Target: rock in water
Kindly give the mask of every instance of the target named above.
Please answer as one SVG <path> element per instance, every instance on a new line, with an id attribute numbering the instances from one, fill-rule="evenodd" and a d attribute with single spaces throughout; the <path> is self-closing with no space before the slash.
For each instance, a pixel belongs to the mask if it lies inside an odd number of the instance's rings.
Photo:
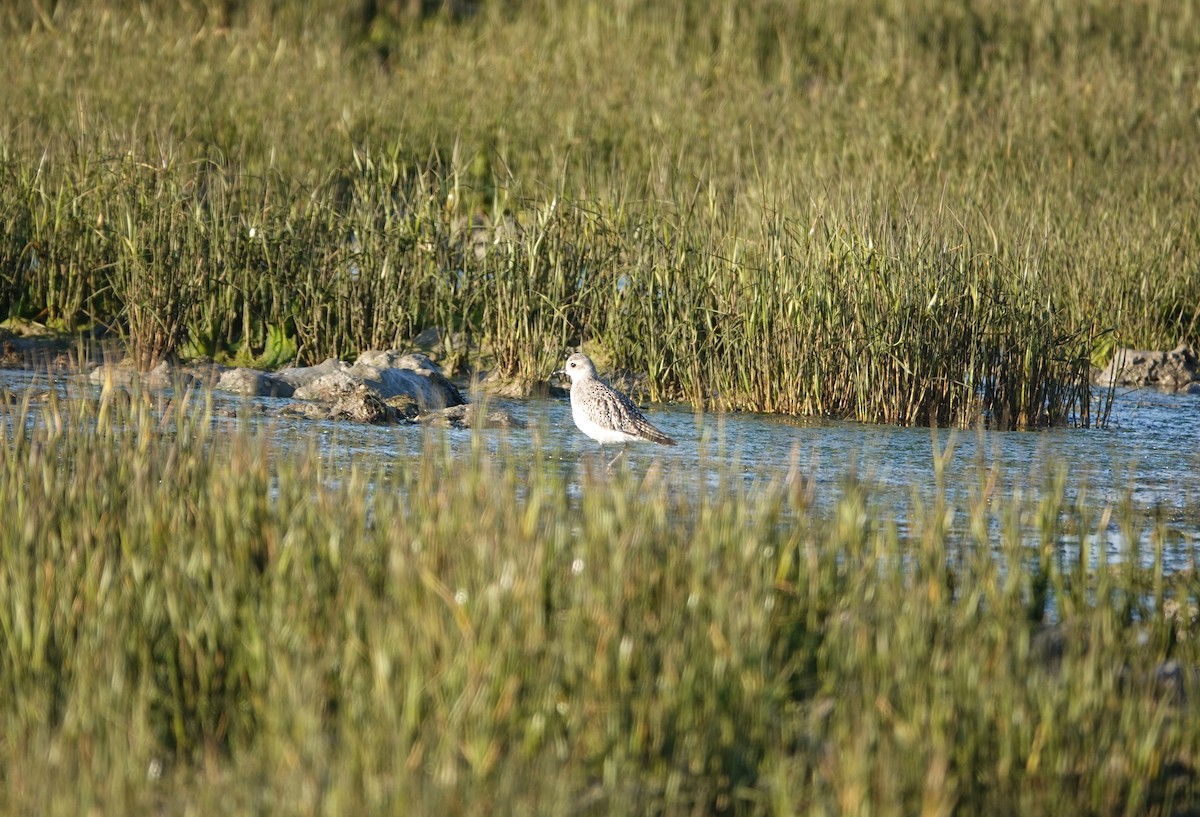
<path id="1" fill-rule="evenodd" d="M 1108 366 L 1097 375 L 1096 382 L 1101 386 L 1153 387 L 1171 391 L 1194 391 L 1200 382 L 1200 370 L 1197 366 L 1197 358 L 1192 349 L 1184 344 L 1168 352 L 1127 349 L 1116 350 Z"/>

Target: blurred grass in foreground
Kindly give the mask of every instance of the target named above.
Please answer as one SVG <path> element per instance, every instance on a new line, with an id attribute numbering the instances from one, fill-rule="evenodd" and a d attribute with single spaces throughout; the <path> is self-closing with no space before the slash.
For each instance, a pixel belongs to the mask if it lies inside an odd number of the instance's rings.
<path id="1" fill-rule="evenodd" d="M 170 352 L 242 361 L 317 360 L 406 343 L 429 326 L 447 330 L 446 362 L 540 380 L 569 345 L 582 344 L 617 367 L 648 373 L 649 395 L 731 407 L 898 423 L 1027 426 L 1099 422 L 1086 374 L 1117 345 L 1167 348 L 1200 341 L 1200 182 L 1197 170 L 1200 28 L 1195 0 L 1122 4 L 1009 2 L 622 3 L 482 2 L 476 15 L 406 16 L 407 4 L 134 3 L 111 1 L 9 11 L 0 20 L 0 221 L 0 312 L 66 329 L 104 328 L 125 339 L 145 363 Z"/>
<path id="2" fill-rule="evenodd" d="M 1049 475 L 1038 499 L 997 493 L 1002 475 L 981 465 L 965 505 L 918 504 L 905 537 L 872 506 L 870 486 L 848 477 L 830 512 L 816 512 L 801 473 L 754 489 L 730 472 L 713 487 L 695 473 L 622 472 L 570 489 L 548 452 L 496 459 L 480 444 L 457 458 L 435 437 L 419 458 L 329 472 L 316 451 L 275 451 L 263 422 L 217 418 L 203 393 L 166 398 L 110 391 L 80 400 L 4 393 L 0 405 L 0 810 L 7 813 L 536 814 L 1184 814 L 1196 806 L 1197 694 L 1178 696 L 1157 670 L 1168 658 L 1189 669 L 1200 663 L 1195 572 L 1162 575 L 1161 551 L 1177 534 L 1132 507 L 1102 508 L 1066 500 L 1061 473 Z M 1107 532 L 1111 523 L 1155 551 L 1148 559 L 1128 545 L 1121 565 L 1072 557 L 1060 542 Z M 930 466 L 940 486 L 949 451 L 935 451 Z"/>

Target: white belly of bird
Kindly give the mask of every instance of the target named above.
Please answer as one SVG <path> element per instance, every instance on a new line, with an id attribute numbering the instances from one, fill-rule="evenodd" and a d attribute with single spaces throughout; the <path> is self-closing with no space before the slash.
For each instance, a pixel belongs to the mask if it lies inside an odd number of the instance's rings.
<path id="1" fill-rule="evenodd" d="M 621 443 L 641 441 L 642 437 L 622 431 L 605 427 L 594 422 L 578 407 L 573 405 L 572 410 L 574 422 L 583 433 L 602 444 Z"/>

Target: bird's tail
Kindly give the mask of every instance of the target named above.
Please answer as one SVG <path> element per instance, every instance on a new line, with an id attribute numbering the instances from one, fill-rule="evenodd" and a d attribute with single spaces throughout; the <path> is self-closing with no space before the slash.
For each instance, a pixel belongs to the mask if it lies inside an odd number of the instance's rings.
<path id="1" fill-rule="evenodd" d="M 677 444 L 674 439 L 647 422 L 642 425 L 641 431 L 643 432 L 644 438 L 655 443 L 668 446 L 673 446 Z"/>

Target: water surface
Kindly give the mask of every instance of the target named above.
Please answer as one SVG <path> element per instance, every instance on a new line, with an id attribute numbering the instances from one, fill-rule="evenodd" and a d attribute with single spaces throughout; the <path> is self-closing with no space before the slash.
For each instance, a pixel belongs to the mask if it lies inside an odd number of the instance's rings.
<path id="1" fill-rule="evenodd" d="M 868 485 L 871 507 L 904 532 L 916 502 L 931 503 L 938 490 L 934 458 L 946 450 L 944 483 L 947 499 L 962 510 L 991 468 L 1001 477 L 994 495 L 1001 502 L 1016 494 L 1035 499 L 1059 470 L 1065 475 L 1065 493 L 1070 503 L 1083 494 L 1088 504 L 1098 509 L 1128 501 L 1138 509 L 1165 519 L 1172 534 L 1165 563 L 1171 570 L 1193 567 L 1200 539 L 1200 397 L 1140 390 L 1117 394 L 1110 429 L 1054 429 L 1038 431 L 956 431 L 898 427 L 742 413 L 720 414 L 696 413 L 682 406 L 653 406 L 645 410 L 650 420 L 679 442 L 675 447 L 632 446 L 618 466 L 643 471 L 657 459 L 683 490 L 702 490 L 717 483 L 719 474 L 741 476 L 750 491 L 787 476 L 792 464 L 813 484 L 818 512 L 836 501 L 849 474 Z M 537 399 L 526 401 L 492 400 L 493 406 L 510 412 L 527 425 L 521 430 L 479 432 L 482 439 L 473 442 L 472 431 L 447 430 L 442 444 L 466 457 L 473 444 L 482 443 L 494 457 L 543 457 L 564 471 L 570 490 L 578 492 L 582 470 L 603 467 L 599 447 L 574 427 L 566 399 Z M 400 467 L 424 454 L 427 433 L 422 427 L 365 425 L 273 417 L 287 399 L 254 398 L 280 451 L 315 448 L 333 474 L 355 465 L 370 469 L 381 463 Z M 16 390 L 47 379 L 19 371 L 0 371 L 0 385 Z M 1120 559 L 1127 548 L 1114 524 L 1104 544 L 1110 558 Z M 233 414 L 245 401 L 234 395 L 216 395 L 217 406 Z M 79 380 L 62 379 L 58 387 L 79 390 Z"/>
<path id="2" fill-rule="evenodd" d="M 1059 428 L 1039 431 L 935 430 L 741 413 L 719 415 L 694 412 L 683 406 L 655 406 L 645 409 L 650 420 L 679 442 L 675 447 L 631 446 L 619 466 L 642 471 L 657 460 L 685 491 L 717 485 L 719 473 L 740 475 L 751 490 L 786 477 L 794 461 L 814 485 L 817 509 L 830 507 L 840 496 L 848 474 L 868 484 L 871 507 L 904 531 L 916 502 L 931 503 L 938 490 L 934 457 L 947 451 L 943 491 L 962 510 L 987 473 L 994 469 L 1001 479 L 993 495 L 1001 502 L 1016 494 L 1035 500 L 1061 470 L 1068 503 L 1080 497 L 1097 510 L 1130 501 L 1136 509 L 1163 517 L 1174 534 L 1165 560 L 1171 570 L 1193 566 L 1200 540 L 1200 397 L 1136 391 L 1118 394 L 1110 429 Z M 526 423 L 525 430 L 481 432 L 492 456 L 530 458 L 533 451 L 562 468 L 572 490 L 577 490 L 582 470 L 603 467 L 599 446 L 574 428 L 567 400 L 543 399 L 526 401 L 491 401 Z M 323 455 L 339 466 L 381 459 L 391 462 L 422 456 L 424 441 L 422 429 L 292 421 L 276 425 L 280 439 L 307 444 L 316 435 Z M 472 444 L 472 431 L 446 431 L 446 445 L 465 456 Z M 1120 560 L 1127 549 L 1114 522 L 1105 541 L 1108 559 Z"/>

